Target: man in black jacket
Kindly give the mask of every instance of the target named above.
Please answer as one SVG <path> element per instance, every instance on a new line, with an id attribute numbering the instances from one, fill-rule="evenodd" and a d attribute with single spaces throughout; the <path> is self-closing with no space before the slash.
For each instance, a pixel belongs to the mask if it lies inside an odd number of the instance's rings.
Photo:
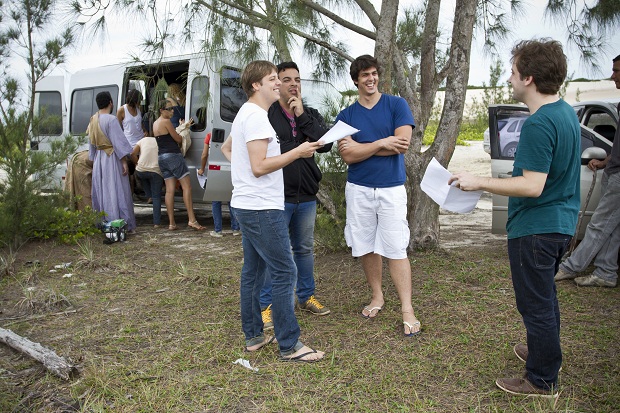
<path id="1" fill-rule="evenodd" d="M 296 294 L 300 308 L 317 315 L 326 315 L 330 313 L 329 309 L 321 304 L 314 296 L 315 285 L 314 276 L 314 253 L 313 249 L 316 212 L 316 196 L 322 175 L 313 157 L 298 159 L 283 168 L 285 199 L 285 217 L 288 221 L 290 239 L 297 270 Z M 287 152 L 306 141 L 317 142 L 328 130 L 322 117 L 317 110 L 303 105 L 302 101 L 300 76 L 298 66 L 293 62 L 285 62 L 277 66 L 279 79 L 282 83 L 280 90 L 280 99 L 271 106 L 268 112 L 269 121 L 278 135 L 282 154 Z M 271 280 L 266 278 L 260 299 L 264 328 L 273 328 L 271 313 Z M 332 144 L 327 144 L 316 152 L 327 152 L 331 150 Z"/>

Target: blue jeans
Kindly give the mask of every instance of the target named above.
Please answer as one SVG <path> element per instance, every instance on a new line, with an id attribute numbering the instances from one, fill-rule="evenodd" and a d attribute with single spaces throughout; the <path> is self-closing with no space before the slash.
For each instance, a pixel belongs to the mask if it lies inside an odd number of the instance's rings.
<path id="1" fill-rule="evenodd" d="M 508 239 L 508 252 L 517 307 L 523 319 L 527 334 L 528 356 L 526 363 L 527 379 L 536 386 L 546 389 L 557 385 L 558 372 L 562 362 L 562 354 L 560 344 L 560 311 L 556 293 L 556 286 L 554 280 L 560 261 L 567 249 L 572 236 L 561 234 L 541 234 Z"/>
<path id="2" fill-rule="evenodd" d="M 316 215 L 316 201 L 297 203 L 285 203 L 285 217 L 289 232 L 294 261 L 297 269 L 296 294 L 300 303 L 306 302 L 315 293 L 315 282 L 313 273 L 314 269 L 314 254 L 313 250 L 314 240 L 314 231 Z M 265 276 L 265 284 L 261 292 L 260 300 L 261 308 L 265 309 L 268 305 L 272 303 L 272 284 L 269 276 Z"/>
<path id="3" fill-rule="evenodd" d="M 587 227 L 584 238 L 569 258 L 560 265 L 561 269 L 570 273 L 576 273 L 584 271 L 594 259 L 595 270 L 593 274 L 600 278 L 615 282 L 618 277 L 618 252 L 620 245 L 620 173 L 616 173 L 609 176 L 604 172 L 601 183 L 601 192 L 602 196 L 596 209 Z"/>
<path id="4" fill-rule="evenodd" d="M 149 172 L 135 171 L 135 174 L 142 184 L 146 197 L 152 199 L 153 217 L 153 225 L 160 225 L 161 221 L 161 202 L 162 188 L 164 181 L 161 175 L 153 172 Z"/>
<path id="5" fill-rule="evenodd" d="M 247 342 L 263 335 L 263 325 L 259 300 L 261 289 L 264 283 L 265 275 L 269 274 L 272 281 L 272 311 L 275 334 L 279 344 L 281 354 L 285 356 L 294 353 L 299 347 L 300 329 L 294 311 L 294 282 L 296 278 L 296 269 L 291 252 L 288 230 L 283 210 L 250 210 L 234 208 L 234 212 L 239 222 L 242 232 L 242 242 L 244 257 L 240 286 L 240 299 L 242 328 Z"/>
<path id="6" fill-rule="evenodd" d="M 212 201 L 212 212 L 214 223 L 214 228 L 215 232 L 222 232 L 222 201 Z M 239 225 L 232 210 L 229 205 L 231 224 L 231 229 L 235 231 L 239 231 Z"/>

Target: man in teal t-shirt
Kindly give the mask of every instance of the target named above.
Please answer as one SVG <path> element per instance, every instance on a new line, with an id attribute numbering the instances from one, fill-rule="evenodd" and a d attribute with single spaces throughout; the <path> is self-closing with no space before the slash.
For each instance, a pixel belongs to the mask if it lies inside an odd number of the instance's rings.
<path id="1" fill-rule="evenodd" d="M 528 105 L 531 115 L 523 126 L 515 159 L 512 177 L 504 179 L 477 177 L 467 173 L 454 174 L 448 183 L 456 182 L 462 190 L 485 190 L 492 193 L 509 196 L 508 219 L 508 252 L 517 306 L 527 330 L 527 344 L 518 344 L 513 348 L 517 357 L 526 362 L 526 377 L 497 379 L 496 385 L 511 394 L 554 398 L 558 397 L 557 380 L 562 360 L 560 344 L 560 315 L 554 279 L 555 274 L 575 230 L 580 203 L 579 187 L 580 181 L 580 125 L 572 107 L 558 97 L 558 92 L 567 74 L 567 62 L 560 43 L 549 39 L 521 41 L 512 49 L 512 73 L 509 80 L 513 88 L 513 98 Z"/>

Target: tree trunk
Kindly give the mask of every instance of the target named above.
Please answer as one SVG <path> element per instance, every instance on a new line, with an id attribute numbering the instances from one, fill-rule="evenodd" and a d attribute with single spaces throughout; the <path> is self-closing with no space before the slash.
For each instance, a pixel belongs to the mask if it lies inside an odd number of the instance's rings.
<path id="1" fill-rule="evenodd" d="M 471 48 L 477 0 L 458 0 L 456 4 L 451 46 L 447 71 L 445 101 L 435 140 L 429 149 L 423 153 L 411 150 L 406 155 L 405 160 L 408 178 L 407 184 L 409 205 L 408 218 L 411 234 L 409 249 L 423 249 L 437 246 L 439 242 L 439 224 L 438 220 L 439 208 L 420 188 L 420 183 L 429 161 L 434 157 L 445 167 L 453 154 L 461 122 L 465 100 L 470 62 Z M 415 130 L 414 139 L 421 141 L 423 130 Z M 425 59 L 423 54 L 421 67 L 433 63 Z"/>
<path id="2" fill-rule="evenodd" d="M 383 70 L 379 78 L 379 90 L 388 93 L 392 93 L 392 57 L 395 52 L 395 32 L 394 28 L 396 25 L 398 12 L 399 0 L 382 0 L 381 12 L 378 26 L 376 30 L 377 36 L 375 44 L 374 55 L 381 65 Z"/>
<path id="3" fill-rule="evenodd" d="M 40 343 L 35 343 L 8 330 L 0 328 L 0 341 L 17 350 L 28 355 L 43 364 L 47 370 L 65 380 L 69 380 L 73 375 L 77 373 L 77 368 L 69 363 L 63 358 L 59 356 L 52 350 L 45 348 Z"/>

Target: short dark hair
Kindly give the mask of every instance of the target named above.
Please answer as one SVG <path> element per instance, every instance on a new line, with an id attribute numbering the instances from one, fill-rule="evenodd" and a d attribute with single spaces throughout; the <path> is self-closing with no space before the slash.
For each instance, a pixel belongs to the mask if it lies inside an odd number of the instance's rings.
<path id="1" fill-rule="evenodd" d="M 356 85 L 359 77 L 359 73 L 364 70 L 368 69 L 372 67 L 376 68 L 380 75 L 382 71 L 377 59 L 370 55 L 363 55 L 356 58 L 351 64 L 350 71 L 350 75 L 353 81 Z"/>
<path id="2" fill-rule="evenodd" d="M 105 91 L 98 93 L 96 96 L 96 102 L 98 109 L 103 109 L 107 107 L 112 101 L 112 98 L 110 92 L 106 91 Z"/>
<path id="3" fill-rule="evenodd" d="M 142 99 L 142 97 L 141 92 L 136 89 L 131 89 L 133 90 L 129 90 L 126 96 L 126 100 L 125 103 L 132 107 L 136 107 Z"/>
<path id="4" fill-rule="evenodd" d="M 290 68 L 297 70 L 299 73 L 299 69 L 296 63 L 291 61 L 287 62 L 283 62 L 279 64 L 276 66 L 278 74 L 283 71 L 287 69 L 292 69 Z"/>
<path id="5" fill-rule="evenodd" d="M 619 55 L 615 57 L 612 61 L 613 62 L 620 61 L 620 55 Z"/>
<path id="6" fill-rule="evenodd" d="M 273 71 L 277 71 L 277 67 L 271 62 L 262 60 L 258 60 L 249 63 L 245 68 L 241 76 L 241 84 L 248 97 L 251 97 L 255 92 L 252 85 L 257 82 L 261 82 L 263 78 L 268 75 Z"/>
<path id="7" fill-rule="evenodd" d="M 538 40 L 524 40 L 515 45 L 511 52 L 512 56 L 511 61 L 514 62 L 519 72 L 521 79 L 531 76 L 538 92 L 547 95 L 552 95 L 557 94 L 565 79 L 567 74 L 567 60 L 560 42 L 547 38 L 543 38 Z"/>

